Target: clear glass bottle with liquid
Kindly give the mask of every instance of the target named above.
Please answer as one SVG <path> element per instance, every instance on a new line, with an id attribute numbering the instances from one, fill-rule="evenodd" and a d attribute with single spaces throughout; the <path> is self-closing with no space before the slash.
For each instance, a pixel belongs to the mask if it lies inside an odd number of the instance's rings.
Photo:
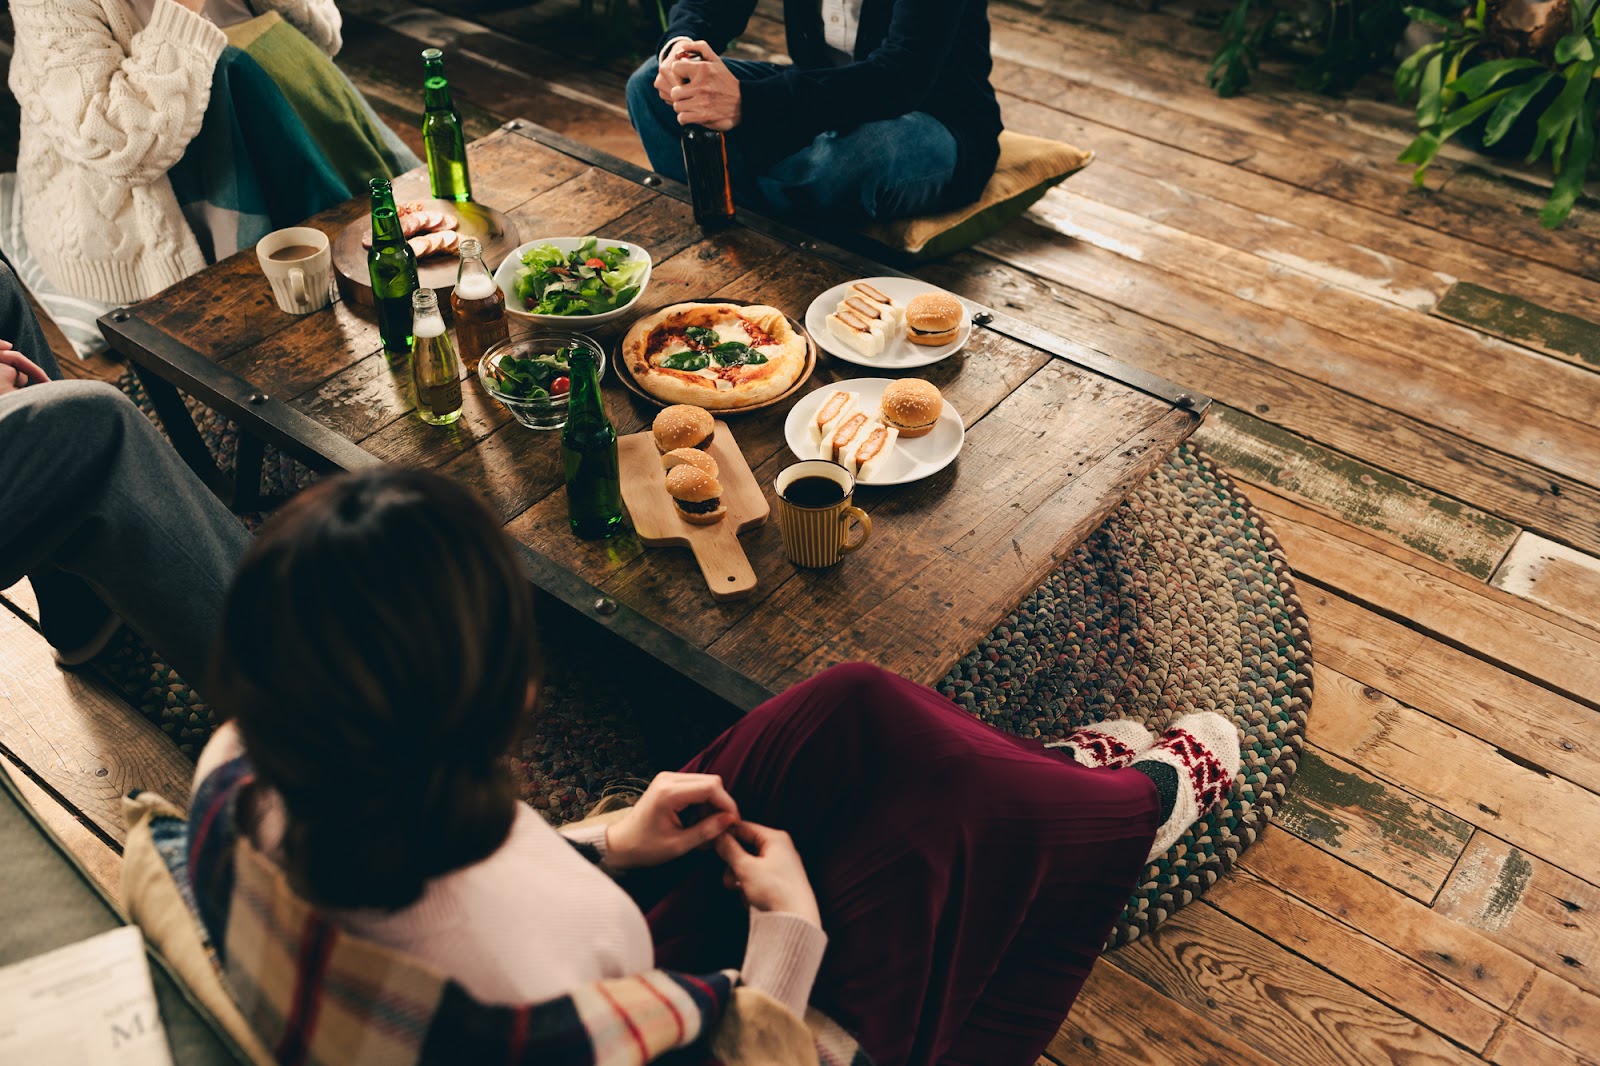
<path id="1" fill-rule="evenodd" d="M 462 238 L 459 243 L 461 262 L 456 283 L 451 296 L 451 304 L 460 357 L 469 370 L 475 370 L 484 353 L 497 344 L 507 340 L 509 335 L 504 293 L 496 282 L 483 259 L 481 242 L 474 238 Z"/>
<path id="2" fill-rule="evenodd" d="M 576 535 L 585 539 L 601 539 L 624 532 L 617 434 L 604 408 L 596 356 L 586 345 L 577 345 L 570 356 L 570 395 L 567 420 L 562 433 L 562 450 L 570 525 Z"/>
<path id="3" fill-rule="evenodd" d="M 415 340 L 412 357 L 412 373 L 415 390 L 417 415 L 426 422 L 436 425 L 448 425 L 458 420 L 462 412 L 461 364 L 449 337 L 434 290 L 423 286 L 413 294 L 413 327 Z"/>
<path id="4" fill-rule="evenodd" d="M 410 351 L 413 342 L 412 321 L 412 297 L 419 285 L 415 254 L 403 236 L 389 179 L 375 178 L 370 181 L 372 241 L 368 254 L 369 273 L 383 347 L 392 356 Z"/>
<path id="5" fill-rule="evenodd" d="M 454 105 L 447 78 L 444 73 L 442 53 L 439 48 L 428 48 L 422 52 L 424 67 L 425 110 L 422 131 L 433 197 L 461 202 L 472 200 L 466 150 L 466 142 L 460 113 Z"/>

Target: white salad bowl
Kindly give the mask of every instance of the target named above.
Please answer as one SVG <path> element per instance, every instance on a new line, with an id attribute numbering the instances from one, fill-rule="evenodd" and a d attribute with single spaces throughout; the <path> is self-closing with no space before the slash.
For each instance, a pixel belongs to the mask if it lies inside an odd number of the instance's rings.
<path id="1" fill-rule="evenodd" d="M 543 325 L 579 330 L 604 324 L 624 316 L 639 301 L 648 285 L 654 264 L 646 249 L 626 241 L 596 237 L 597 249 L 623 247 L 629 250 L 631 260 L 643 261 L 645 268 L 639 282 L 639 291 L 629 303 L 604 313 L 593 315 L 571 314 L 567 315 L 535 314 L 525 310 L 516 294 L 516 280 L 523 267 L 522 257 L 526 251 L 536 246 L 548 244 L 565 253 L 572 253 L 587 238 L 579 237 L 548 237 L 526 242 L 511 251 L 494 272 L 494 279 L 505 295 L 507 310 L 512 316 Z"/>

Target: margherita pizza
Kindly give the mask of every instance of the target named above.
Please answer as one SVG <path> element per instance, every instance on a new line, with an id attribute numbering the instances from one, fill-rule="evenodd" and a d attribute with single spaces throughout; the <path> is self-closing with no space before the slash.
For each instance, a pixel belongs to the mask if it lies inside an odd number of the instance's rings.
<path id="1" fill-rule="evenodd" d="M 720 303 L 685 303 L 670 306 L 636 321 L 624 339 L 621 353 L 627 369 L 643 390 L 666 404 L 689 404 L 712 410 L 731 410 L 758 405 L 782 395 L 800 380 L 807 365 L 807 344 L 781 312 L 769 306 Z"/>

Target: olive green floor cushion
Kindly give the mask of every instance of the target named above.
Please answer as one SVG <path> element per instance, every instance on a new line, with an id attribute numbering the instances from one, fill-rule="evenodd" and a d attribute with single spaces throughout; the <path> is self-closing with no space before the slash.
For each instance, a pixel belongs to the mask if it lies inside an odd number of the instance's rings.
<path id="1" fill-rule="evenodd" d="M 949 212 L 868 225 L 862 233 L 914 263 L 951 255 L 992 235 L 1017 218 L 1050 189 L 1083 168 L 1093 159 L 1093 152 L 1060 142 L 1004 130 L 1000 135 L 1000 156 L 996 170 L 978 201 Z"/>

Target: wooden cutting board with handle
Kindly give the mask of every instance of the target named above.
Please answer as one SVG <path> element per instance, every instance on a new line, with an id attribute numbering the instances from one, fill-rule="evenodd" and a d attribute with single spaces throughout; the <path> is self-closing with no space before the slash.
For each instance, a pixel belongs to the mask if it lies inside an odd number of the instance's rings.
<path id="1" fill-rule="evenodd" d="M 637 537 L 647 547 L 674 546 L 689 547 L 698 562 L 714 600 L 728 601 L 746 598 L 756 587 L 757 578 L 738 540 L 738 534 L 765 524 L 771 511 L 761 489 L 725 422 L 717 420 L 713 442 L 706 450 L 717 461 L 727 514 L 720 522 L 710 525 L 695 525 L 684 521 L 665 487 L 665 472 L 651 432 L 643 432 L 620 437 L 618 445 L 622 496 Z"/>

